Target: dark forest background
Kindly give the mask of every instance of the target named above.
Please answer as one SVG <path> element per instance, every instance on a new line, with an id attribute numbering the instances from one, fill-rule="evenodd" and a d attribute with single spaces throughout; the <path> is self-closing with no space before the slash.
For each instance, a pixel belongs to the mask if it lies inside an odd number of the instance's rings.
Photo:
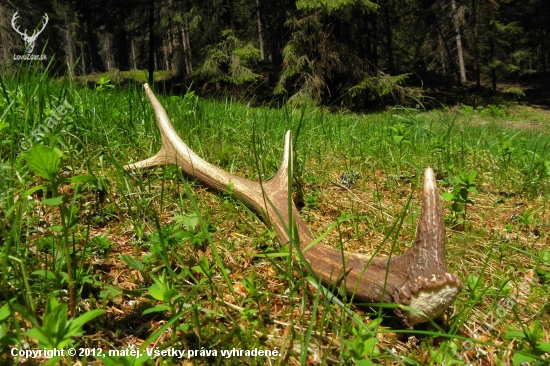
<path id="1" fill-rule="evenodd" d="M 6 70 L 16 70 L 21 64 L 13 55 L 26 52 L 22 37 L 12 28 L 12 17 L 18 10 L 16 25 L 30 35 L 43 21 L 44 12 L 48 14 L 48 24 L 37 39 L 33 53 L 45 55 L 56 62 L 53 71 L 59 75 L 69 72 L 75 76 L 118 70 L 170 70 L 174 84 L 191 85 L 213 93 L 253 85 L 257 93 L 319 104 L 332 104 L 361 108 L 385 98 L 401 99 L 422 87 L 442 80 L 446 83 L 496 91 L 499 84 L 547 75 L 550 47 L 550 0 L 297 0 L 268 1 L 264 0 L 155 0 L 37 1 L 21 0 L 0 2 L 0 66 Z"/>

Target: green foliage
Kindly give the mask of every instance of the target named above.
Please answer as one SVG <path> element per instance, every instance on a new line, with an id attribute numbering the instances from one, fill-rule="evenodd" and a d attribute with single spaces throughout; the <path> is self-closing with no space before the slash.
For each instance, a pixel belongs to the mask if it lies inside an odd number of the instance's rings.
<path id="1" fill-rule="evenodd" d="M 328 11 L 338 10 L 344 7 L 355 5 L 360 5 L 358 6 L 367 12 L 373 12 L 377 10 L 379 6 L 375 3 L 368 0 L 298 0 L 296 3 L 296 7 L 301 10 L 313 10 L 322 9 Z"/>
<path id="2" fill-rule="evenodd" d="M 550 158 L 539 154 L 533 151 L 526 151 L 522 156 L 520 168 L 523 175 L 523 179 L 522 186 L 524 190 L 530 194 L 538 194 L 548 186 L 548 178 L 550 178 Z"/>
<path id="3" fill-rule="evenodd" d="M 367 76 L 358 84 L 349 89 L 350 96 L 354 98 L 358 97 L 373 100 L 381 98 L 392 92 L 400 85 L 404 83 L 411 74 L 405 74 L 393 76 L 386 74 L 378 76 Z"/>
<path id="4" fill-rule="evenodd" d="M 525 92 L 521 89 L 516 87 L 510 87 L 505 90 L 506 94 L 507 93 L 514 95 L 518 100 L 522 98 L 525 98 L 526 96 Z"/>
<path id="5" fill-rule="evenodd" d="M 405 82 L 410 74 L 390 75 L 379 70 L 374 72 L 364 54 L 363 45 L 360 40 L 363 35 L 357 32 L 360 26 L 349 28 L 344 25 L 359 12 L 372 13 L 378 9 L 378 5 L 367 1 L 328 1 L 304 0 L 297 3 L 298 8 L 307 13 L 303 19 L 288 21 L 294 30 L 289 41 L 283 49 L 283 70 L 274 92 L 276 94 L 288 94 L 288 103 L 302 105 L 313 105 L 326 104 L 335 101 L 347 107 L 362 107 L 370 101 L 377 100 L 392 93 L 401 97 L 405 95 L 405 89 L 400 86 Z M 332 31 L 333 27 L 344 28 L 349 37 L 337 37 Z"/>
<path id="6" fill-rule="evenodd" d="M 260 292 L 256 282 L 255 277 L 253 273 L 252 272 L 249 276 L 244 278 L 243 281 L 243 285 L 247 292 L 253 297 L 259 296 Z"/>
<path id="7" fill-rule="evenodd" d="M 363 326 L 352 327 L 351 332 L 354 337 L 343 341 L 346 347 L 346 356 L 352 358 L 355 364 L 361 366 L 370 366 L 375 365 L 371 359 L 380 355 L 380 351 L 377 346 L 378 339 L 375 335 L 375 332 L 382 319 L 374 319 L 367 327 Z"/>
<path id="8" fill-rule="evenodd" d="M 481 106 L 477 108 L 477 110 L 481 115 L 486 116 L 490 116 L 496 119 L 502 119 L 506 117 L 507 117 L 507 112 L 505 106 L 500 104 L 498 105 L 492 104 L 490 104 L 485 107 Z"/>
<path id="9" fill-rule="evenodd" d="M 255 62 L 259 61 L 261 52 L 250 43 L 246 43 L 237 38 L 230 29 L 222 32 L 223 40 L 219 43 L 208 48 L 206 59 L 202 65 L 195 72 L 196 76 L 211 82 L 215 82 L 224 81 L 233 84 L 239 85 L 248 82 L 254 82 L 261 78 L 261 75 L 254 73 L 252 69 Z"/>
<path id="10" fill-rule="evenodd" d="M 409 138 L 409 125 L 401 122 L 389 127 L 390 130 L 393 143 L 397 145 L 404 144 L 410 144 L 411 142 Z"/>
<path id="11" fill-rule="evenodd" d="M 159 301 L 164 302 L 171 305 L 181 297 L 178 293 L 178 291 L 174 288 L 172 283 L 167 276 L 166 271 L 163 271 L 161 275 L 157 277 L 152 275 L 152 277 L 154 284 L 149 287 L 148 291 L 152 298 Z M 149 308 L 144 314 L 152 312 Z M 157 307 L 155 311 L 159 310 Z"/>
<path id="12" fill-rule="evenodd" d="M 463 360 L 457 359 L 458 352 L 457 351 L 458 347 L 456 343 L 452 341 L 443 341 L 437 350 L 429 350 L 432 356 L 434 361 L 439 365 L 463 365 L 467 364 Z"/>
<path id="13" fill-rule="evenodd" d="M 201 279 L 201 283 L 205 283 L 209 280 L 214 276 L 214 272 L 212 267 L 210 265 L 207 258 L 205 256 L 201 256 L 198 261 L 197 265 L 192 267 L 193 270 L 207 277 Z"/>
<path id="14" fill-rule="evenodd" d="M 440 195 L 446 200 L 452 202 L 451 207 L 451 215 L 449 220 L 452 225 L 456 227 L 458 226 L 463 227 L 466 220 L 466 204 L 473 204 L 473 202 L 470 198 L 470 194 L 478 194 L 475 181 L 477 176 L 477 171 L 474 170 L 469 173 L 460 169 L 458 177 L 453 177 L 450 181 L 455 184 L 453 190 L 450 192 L 444 192 Z"/>
<path id="15" fill-rule="evenodd" d="M 516 148 L 512 145 L 514 145 L 513 141 L 513 137 L 510 138 L 504 139 L 503 139 L 498 143 L 497 147 L 500 154 L 502 160 L 505 166 L 509 165 L 512 154 L 516 151 Z"/>
<path id="16" fill-rule="evenodd" d="M 542 328 L 540 320 L 534 320 L 528 328 L 523 328 L 523 330 L 515 330 L 513 327 L 509 327 L 510 330 L 504 334 L 504 338 L 520 340 L 522 353 L 518 352 L 514 353 L 512 360 L 515 366 L 524 363 L 528 363 L 541 359 L 536 356 L 541 356 L 546 353 L 550 353 L 550 343 L 541 341 L 545 336 L 545 333 Z"/>
<path id="17" fill-rule="evenodd" d="M 106 305 L 115 310 L 88 321 L 72 339 L 80 348 L 116 345 L 129 335 L 138 334 L 145 347 L 167 349 L 276 348 L 288 351 L 287 362 L 306 362 L 320 355 L 321 363 L 364 364 L 398 362 L 436 364 L 466 360 L 466 349 L 457 349 L 454 334 L 476 346 L 467 353 L 470 362 L 482 363 L 490 358 L 482 353 L 491 348 L 495 363 L 508 361 L 515 354 L 537 356 L 527 338 L 502 338 L 506 323 L 521 331 L 522 323 L 509 317 L 500 320 L 485 343 L 466 335 L 492 321 L 481 317 L 517 291 L 501 281 L 533 268 L 537 280 L 532 281 L 530 294 L 514 307 L 521 319 L 530 319 L 529 308 L 541 319 L 541 328 L 548 333 L 548 314 L 544 310 L 549 265 L 546 229 L 549 149 L 547 131 L 512 130 L 501 122 L 512 119 L 533 120 L 531 109 L 496 104 L 484 114 L 474 109 L 457 114 L 454 109 L 411 112 L 405 109 L 370 114 L 330 113 L 322 109 L 254 108 L 241 104 L 200 99 L 190 92 L 184 97 L 159 96 L 183 141 L 212 164 L 228 162 L 229 170 L 254 181 L 260 174 L 265 181 L 277 171 L 283 131 L 304 123 L 295 141 L 296 165 L 300 164 L 307 210 L 314 219 L 316 241 L 355 251 L 363 243 L 386 252 L 388 245 L 381 243 L 384 233 L 390 233 L 396 218 L 406 216 L 400 236 L 413 238 L 418 210 L 403 210 L 404 192 L 409 192 L 411 180 L 389 178 L 397 162 L 415 173 L 430 165 L 453 191 L 461 174 L 451 165 L 460 166 L 464 172 L 478 171 L 473 188 L 480 186 L 479 178 L 483 172 L 483 188 L 476 197 L 475 221 L 469 217 L 470 230 L 447 237 L 448 271 L 457 272 L 467 287 L 443 323 L 425 325 L 418 349 L 395 349 L 379 336 L 407 330 L 370 327 L 370 333 L 361 330 L 369 320 L 378 318 L 367 310 L 359 317 L 353 306 L 301 280 L 300 268 L 284 261 L 288 256 L 274 242 L 275 234 L 243 206 L 234 203 L 231 187 L 225 196 L 214 196 L 170 167 L 150 170 L 142 175 L 124 172 L 122 165 L 139 159 L 159 147 L 159 133 L 153 131 L 154 117 L 139 89 L 111 89 L 107 93 L 76 87 L 65 88 L 54 79 L 18 98 L 6 113 L 0 112 L 9 126 L 2 129 L 0 152 L 3 163 L 0 193 L 0 240 L 2 280 L 0 290 L 0 364 L 12 364 L 8 349 L 31 339 L 23 333 L 30 328 L 44 327 L 41 316 L 46 313 L 47 293 L 61 302 L 69 282 L 74 286 L 75 310 Z M 46 115 L 50 95 L 66 95 L 77 100 L 73 133 L 50 138 L 48 147 L 38 147 L 29 154 L 18 149 L 17 138 L 27 136 L 37 115 Z M 102 359 L 67 359 L 65 363 L 143 364 L 144 359 L 117 357 Z M 92 219 L 108 204 L 113 214 L 107 226 Z M 10 98 L 26 87 L 17 81 L 3 79 Z M 235 149 L 241 154 L 216 153 L 215 141 L 226 141 L 221 151 Z M 234 359 L 227 362 L 266 363 L 264 358 Z M 245 296 L 230 294 L 236 283 L 243 283 Z M 337 186 L 341 178 L 357 182 L 347 190 Z M 259 169 L 250 150 L 258 145 Z M 166 364 L 178 362 L 165 356 L 154 360 Z M 225 265 L 232 270 L 229 282 L 223 279 Z M 144 322 L 126 322 L 145 312 Z M 133 291 L 122 289 L 120 283 L 136 285 Z M 194 363 L 226 361 L 195 358 Z M 507 164 L 507 174 L 493 174 Z M 463 201 L 474 200 L 472 191 L 466 198 L 457 193 Z M 490 271 L 481 271 L 479 263 L 486 262 Z M 329 340 L 334 346 L 315 351 Z M 213 226 L 220 227 L 216 235 L 209 235 Z M 523 209 L 513 209 L 518 202 L 525 202 Z M 276 335 L 284 343 L 274 342 L 270 334 Z M 116 272 L 115 277 L 106 272 L 107 267 Z M 68 271 L 68 257 L 75 269 Z M 303 356 L 294 350 L 299 343 Z M 216 246 L 222 255 L 212 255 Z M 257 140 L 249 139 L 253 129 Z"/>
<path id="18" fill-rule="evenodd" d="M 550 282 L 550 249 L 544 248 L 538 253 L 537 252 L 537 257 L 539 261 L 537 265 L 536 271 L 541 279 L 542 279 L 547 282 Z"/>
<path id="19" fill-rule="evenodd" d="M 42 325 L 39 325 L 35 320 L 33 321 L 34 328 L 27 331 L 24 334 L 38 341 L 39 348 L 54 349 L 62 349 L 74 343 L 73 337 L 81 336 L 83 334 L 82 327 L 91 320 L 101 315 L 105 312 L 103 309 L 98 309 L 87 312 L 77 318 L 67 320 L 68 314 L 68 308 L 67 304 L 59 304 L 55 298 L 49 297 L 43 317 Z"/>
<path id="20" fill-rule="evenodd" d="M 95 90 L 98 92 L 100 92 L 103 90 L 113 89 L 114 87 L 114 86 L 111 82 L 111 80 L 105 77 L 101 77 L 99 81 L 97 82 L 97 86 Z"/>
<path id="21" fill-rule="evenodd" d="M 130 268 L 134 270 L 139 270 L 137 271 L 143 272 L 146 267 L 145 266 L 142 262 L 137 259 L 126 254 L 120 254 L 120 259 Z"/>
<path id="22" fill-rule="evenodd" d="M 277 85 L 274 90 L 274 94 L 278 95 L 290 93 L 286 87 L 287 81 L 292 79 L 297 78 L 301 85 L 299 90 L 289 97 L 289 102 L 299 105 L 303 104 L 308 105 L 318 105 L 322 100 L 323 90 L 325 83 L 321 75 L 319 76 L 314 64 L 308 57 L 299 50 L 300 46 L 298 45 L 300 38 L 298 34 L 294 34 L 293 38 L 296 42 L 290 42 L 283 48 L 283 71 Z"/>
<path id="23" fill-rule="evenodd" d="M 42 145 L 36 145 L 27 153 L 27 166 L 36 174 L 53 182 L 55 179 L 59 171 L 61 162 L 60 152 L 59 150 L 55 151 L 54 150 Z"/>

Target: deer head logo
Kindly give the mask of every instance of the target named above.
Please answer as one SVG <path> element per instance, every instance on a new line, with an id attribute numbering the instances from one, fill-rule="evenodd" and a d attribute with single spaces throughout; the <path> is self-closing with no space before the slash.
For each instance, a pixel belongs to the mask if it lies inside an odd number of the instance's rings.
<path id="1" fill-rule="evenodd" d="M 48 22 L 49 18 L 45 12 L 42 23 L 42 28 L 33 32 L 31 36 L 27 36 L 27 30 L 24 32 L 19 31 L 19 26 L 16 27 L 16 21 L 19 16 L 17 10 L 13 15 L 11 24 L 13 28 L 17 33 L 21 35 L 25 43 L 27 51 L 27 54 L 31 54 L 33 50 L 36 40 L 38 36 L 45 28 Z"/>

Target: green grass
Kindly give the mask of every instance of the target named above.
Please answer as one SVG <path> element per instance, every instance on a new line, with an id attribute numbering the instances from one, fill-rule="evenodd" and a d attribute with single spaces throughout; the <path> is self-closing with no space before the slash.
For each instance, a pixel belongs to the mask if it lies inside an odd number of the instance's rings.
<path id="1" fill-rule="evenodd" d="M 0 88 L 0 183 L 0 236 L 2 282 L 0 288 L 0 362 L 15 363 L 10 350 L 28 341 L 31 349 L 59 346 L 111 350 L 132 346 L 154 349 L 198 350 L 191 363 L 266 364 L 266 357 L 221 357 L 221 350 L 276 350 L 284 356 L 272 358 L 272 364 L 370 364 L 450 364 L 454 362 L 496 364 L 525 361 L 542 364 L 548 356 L 550 314 L 547 295 L 550 278 L 549 223 L 550 171 L 549 112 L 517 105 L 425 111 L 421 108 L 394 108 L 382 113 L 362 115 L 328 112 L 322 109 L 252 108 L 237 102 L 200 99 L 190 92 L 185 96 L 159 96 L 180 136 L 197 154 L 229 171 L 252 180 L 269 179 L 279 167 L 285 130 L 293 130 L 296 150 L 293 196 L 304 205 L 301 213 L 317 236 L 333 227 L 321 242 L 348 250 L 371 254 L 379 248 L 387 235 L 397 240 L 396 251 L 401 252 L 413 243 L 420 206 L 418 182 L 425 166 L 435 169 L 442 192 L 451 192 L 461 176 L 477 171 L 469 202 L 444 201 L 448 232 L 447 258 L 450 271 L 459 274 L 466 287 L 444 319 L 409 331 L 395 327 L 388 312 L 381 324 L 377 309 L 361 308 L 317 289 L 314 281 L 278 254 L 282 249 L 274 240 L 274 233 L 230 194 L 216 194 L 183 177 L 177 167 L 157 168 L 141 175 L 123 172 L 122 165 L 151 156 L 160 147 L 160 136 L 149 104 L 140 86 L 85 88 L 66 80 L 50 81 L 41 73 L 23 69 L 15 76 L 2 76 Z M 73 109 L 47 129 L 39 142 L 32 134 L 65 100 Z M 105 310 L 102 316 L 67 320 L 67 313 L 73 311 L 75 318 L 95 309 Z M 50 157 L 47 161 L 37 165 L 29 142 Z M 147 361 L 163 360 L 164 364 L 182 364 L 182 359 L 166 356 Z M 89 354 L 65 362 L 93 363 L 94 357 Z M 102 363 L 119 365 L 121 360 L 95 355 Z M 69 324 L 65 333 L 48 324 Z M 356 181 L 344 186 L 342 173 Z M 204 350 L 217 351 L 218 357 L 204 356 Z M 379 251 L 389 255 L 388 242 Z M 412 189 L 412 202 L 406 206 Z"/>
<path id="2" fill-rule="evenodd" d="M 77 77 L 74 79 L 78 84 L 85 85 L 88 83 L 99 84 L 102 80 L 108 80 L 115 84 L 123 83 L 126 81 L 131 81 L 137 83 L 143 83 L 148 82 L 148 70 L 141 70 L 123 71 L 115 70 L 108 72 L 100 72 Z M 171 72 L 166 70 L 159 70 L 154 72 L 154 79 L 156 83 L 171 77 Z"/>

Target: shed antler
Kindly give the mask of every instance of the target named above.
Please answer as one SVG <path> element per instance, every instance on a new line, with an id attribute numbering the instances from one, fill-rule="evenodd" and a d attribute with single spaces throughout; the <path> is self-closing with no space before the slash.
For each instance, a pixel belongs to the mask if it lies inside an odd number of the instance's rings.
<path id="1" fill-rule="evenodd" d="M 440 316 L 454 300 L 462 288 L 462 283 L 456 275 L 448 273 L 445 258 L 445 229 L 442 208 L 433 170 L 429 168 L 425 171 L 422 195 L 422 209 L 414 246 L 401 255 L 385 258 L 346 252 L 321 244 L 315 245 L 302 253 L 317 276 L 328 286 L 339 286 L 345 284 L 346 291 L 358 302 L 394 303 L 405 305 L 417 309 L 422 313 L 396 310 L 404 324 L 411 326 Z M 162 138 L 161 150 L 151 158 L 125 166 L 127 170 L 152 167 L 170 163 L 179 165 L 185 173 L 211 188 L 222 191 L 231 185 L 235 196 L 252 208 L 267 222 L 273 225 L 280 243 L 285 244 L 289 242 L 288 227 L 290 211 L 297 229 L 301 250 L 313 241 L 313 236 L 293 204 L 289 211 L 288 202 L 288 173 L 292 166 L 292 145 L 290 131 L 286 133 L 282 163 L 276 175 L 262 184 L 244 179 L 229 173 L 207 162 L 194 153 L 177 135 L 166 112 L 146 83 L 145 90 L 154 110 Z"/>

